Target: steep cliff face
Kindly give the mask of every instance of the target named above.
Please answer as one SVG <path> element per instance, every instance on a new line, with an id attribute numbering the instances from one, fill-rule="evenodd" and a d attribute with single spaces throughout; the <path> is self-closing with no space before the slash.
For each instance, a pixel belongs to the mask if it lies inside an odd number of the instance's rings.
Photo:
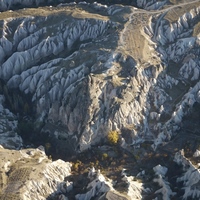
<path id="1" fill-rule="evenodd" d="M 70 6 L 60 5 L 56 8 L 48 7 L 26 10 L 20 10 L 18 14 L 14 12 L 6 13 L 7 18 L 2 20 L 2 33 L 0 43 L 1 57 L 0 76 L 9 89 L 18 89 L 29 96 L 35 109 L 35 121 L 41 121 L 46 123 L 41 131 L 60 141 L 72 141 L 73 150 L 84 150 L 104 138 L 109 130 L 130 130 L 129 144 L 137 143 L 138 139 L 152 141 L 154 147 L 171 138 L 179 128 L 182 118 L 194 103 L 199 101 L 199 48 L 198 23 L 200 12 L 199 3 L 183 4 L 184 12 L 177 6 L 167 8 L 160 11 L 150 12 L 129 7 L 117 6 L 104 6 L 96 3 L 92 4 L 83 3 L 78 6 Z M 171 18 L 172 12 L 182 14 L 178 17 Z M 145 2 L 137 3 L 144 7 Z M 33 16 L 26 16 L 30 11 Z M 94 14 L 98 10 L 99 14 Z"/>
<path id="2" fill-rule="evenodd" d="M 14 149 L 18 149 L 22 147 L 23 146 L 23 142 L 21 137 L 17 134 L 17 129 L 18 121 L 17 116 L 16 116 L 9 110 L 4 107 L 5 101 L 5 97 L 2 95 L 0 95 L 0 117 L 1 115 L 0 122 L 0 145 L 4 146 L 5 148 Z"/>

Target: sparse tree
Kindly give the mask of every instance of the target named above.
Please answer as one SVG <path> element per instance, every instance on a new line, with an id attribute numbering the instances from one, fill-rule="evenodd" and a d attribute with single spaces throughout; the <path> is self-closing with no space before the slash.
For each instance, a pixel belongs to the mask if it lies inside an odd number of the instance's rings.
<path id="1" fill-rule="evenodd" d="M 113 131 L 109 131 L 108 136 L 108 141 L 110 144 L 115 145 L 118 143 L 119 137 L 119 133 L 115 130 Z"/>

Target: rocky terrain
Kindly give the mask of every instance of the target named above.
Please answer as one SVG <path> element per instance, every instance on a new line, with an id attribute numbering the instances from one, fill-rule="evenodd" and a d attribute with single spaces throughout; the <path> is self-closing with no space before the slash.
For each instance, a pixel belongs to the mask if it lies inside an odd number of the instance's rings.
<path id="1" fill-rule="evenodd" d="M 0 151 L 1 155 L 1 171 L 0 182 L 1 188 L 0 193 L 1 195 L 0 199 L 45 199 L 53 195 L 59 194 L 60 191 L 65 192 L 72 190 L 72 183 L 64 180 L 65 177 L 71 175 L 71 167 L 70 163 L 59 160 L 53 162 L 46 156 L 42 147 L 35 149 L 30 149 L 15 151 L 17 150 L 8 150 L 1 147 Z"/>
<path id="2" fill-rule="evenodd" d="M 199 128 L 200 90 L 200 1 L 179 1 L 173 0 L 167 1 L 144 0 L 117 2 L 82 2 L 46 1 L 42 0 L 34 1 L 17 1 L 1 0 L 0 5 L 0 129 L 1 160 L 0 199 L 114 199 L 200 199 L 199 165 L 200 135 Z M 42 144 L 45 149 L 36 149 Z"/>

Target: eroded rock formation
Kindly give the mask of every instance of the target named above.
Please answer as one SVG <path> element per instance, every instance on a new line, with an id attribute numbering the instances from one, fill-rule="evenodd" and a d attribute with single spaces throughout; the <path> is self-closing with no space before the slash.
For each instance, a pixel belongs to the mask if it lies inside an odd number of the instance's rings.
<path id="1" fill-rule="evenodd" d="M 45 199 L 51 195 L 54 196 L 57 194 L 67 192 L 71 188 L 72 190 L 72 183 L 65 182 L 64 179 L 65 177 L 70 175 L 71 171 L 71 164 L 67 162 L 61 160 L 53 161 L 49 160 L 44 151 L 44 147 L 40 147 L 37 149 L 26 149 L 18 151 L 14 150 L 9 150 L 0 148 L 1 156 L 1 172 L 0 181 L 1 187 L 0 189 L 1 199 L 20 199 L 41 200 Z"/>

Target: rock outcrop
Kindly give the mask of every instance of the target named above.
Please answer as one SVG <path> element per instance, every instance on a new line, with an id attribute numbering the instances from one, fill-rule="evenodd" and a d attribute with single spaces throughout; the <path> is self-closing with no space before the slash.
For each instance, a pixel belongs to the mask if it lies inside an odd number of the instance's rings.
<path id="1" fill-rule="evenodd" d="M 168 182 L 165 180 L 165 176 L 167 172 L 167 168 L 160 165 L 158 165 L 153 168 L 153 169 L 157 177 L 154 180 L 154 182 L 158 183 L 161 188 L 155 192 L 156 194 L 160 193 L 162 194 L 162 198 L 168 200 L 170 200 L 172 196 L 173 196 L 177 193 L 175 193 L 171 190 L 169 182 Z"/>
<path id="2" fill-rule="evenodd" d="M 186 158 L 184 154 L 184 150 L 180 150 L 182 151 L 176 153 L 174 160 L 176 162 L 183 167 L 183 174 L 182 176 L 177 178 L 177 182 L 182 182 L 183 184 L 183 188 L 182 188 L 184 192 L 183 197 L 183 199 L 187 199 L 189 198 L 196 199 L 200 198 L 200 193 L 199 189 L 200 185 L 199 179 L 200 181 L 200 170 L 198 169 L 199 167 L 194 165 L 190 160 Z"/>
<path id="3" fill-rule="evenodd" d="M 0 150 L 1 167 L 0 184 L 1 186 L 0 191 L 0 195 L 1 199 L 4 199 L 41 200 L 52 197 L 58 194 L 66 193 L 71 188 L 72 184 L 64 181 L 65 177 L 69 176 L 71 172 L 71 164 L 62 160 L 52 161 L 48 159 L 44 152 L 44 148 L 40 147 L 36 149 L 26 149 L 18 151 L 14 150 L 8 150 L 1 147 Z"/>

